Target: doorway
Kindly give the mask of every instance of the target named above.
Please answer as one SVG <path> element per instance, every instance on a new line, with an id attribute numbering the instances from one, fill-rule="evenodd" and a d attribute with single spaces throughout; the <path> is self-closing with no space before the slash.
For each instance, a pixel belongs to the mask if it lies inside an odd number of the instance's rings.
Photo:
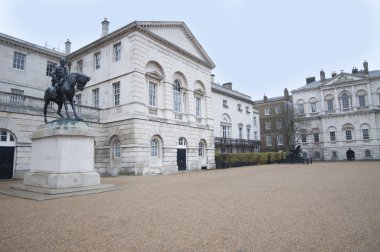
<path id="1" fill-rule="evenodd" d="M 352 161 L 355 160 L 355 152 L 353 150 L 349 149 L 346 153 L 347 159 L 348 160 Z"/>
<path id="2" fill-rule="evenodd" d="M 177 149 L 177 161 L 178 171 L 181 171 L 186 170 L 186 149 Z"/>
<path id="3" fill-rule="evenodd" d="M 15 147 L 0 147 L 0 179 L 13 179 L 14 155 L 15 149 Z"/>

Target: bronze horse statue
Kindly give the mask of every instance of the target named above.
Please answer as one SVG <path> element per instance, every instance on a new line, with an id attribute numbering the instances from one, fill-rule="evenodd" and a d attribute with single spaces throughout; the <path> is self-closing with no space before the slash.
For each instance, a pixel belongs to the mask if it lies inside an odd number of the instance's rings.
<path id="1" fill-rule="evenodd" d="M 68 111 L 67 104 L 67 100 L 69 101 L 73 111 L 76 119 L 80 119 L 77 115 L 74 106 L 74 101 L 73 99 L 75 95 L 76 90 L 82 91 L 87 83 L 91 78 L 84 74 L 78 73 L 71 73 L 65 81 L 61 87 L 58 87 L 58 94 L 55 98 L 54 93 L 54 87 L 49 87 L 45 92 L 44 98 L 45 102 L 44 107 L 44 115 L 45 123 L 47 123 L 47 119 L 46 116 L 47 112 L 47 108 L 50 102 L 55 102 L 58 106 L 57 114 L 62 118 L 64 117 L 61 113 L 62 105 L 64 105 L 66 110 L 67 118 L 70 118 Z"/>

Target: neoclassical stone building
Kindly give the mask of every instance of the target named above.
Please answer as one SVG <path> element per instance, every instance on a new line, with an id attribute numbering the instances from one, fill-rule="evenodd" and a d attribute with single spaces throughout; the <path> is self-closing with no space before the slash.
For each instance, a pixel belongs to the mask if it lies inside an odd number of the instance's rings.
<path id="1" fill-rule="evenodd" d="M 39 124 L 43 123 L 41 115 L 42 100 L 35 97 L 43 97 L 44 90 L 50 86 L 49 72 L 62 56 L 70 62 L 70 72 L 81 72 L 91 77 L 84 91 L 77 94 L 76 99 L 80 113 L 91 125 L 96 133 L 95 144 L 95 168 L 101 173 L 116 175 L 120 173 L 151 174 L 171 173 L 183 170 L 209 169 L 215 167 L 211 88 L 211 70 L 216 66 L 185 24 L 181 22 L 133 22 L 113 32 L 108 32 L 108 20 L 103 20 L 102 25 L 102 37 L 72 53 L 70 53 L 70 41 L 66 41 L 66 52 L 62 53 L 42 47 L 2 34 L 0 42 L 0 53 L 5 56 L 0 63 L 1 93 L 0 128 L 7 150 L 2 151 L 8 158 L 13 147 L 14 155 L 13 173 L 19 178 L 30 166 L 31 134 Z M 51 121 L 55 111 L 50 109 Z"/>
<path id="2" fill-rule="evenodd" d="M 333 73 L 331 78 L 326 78 L 323 69 L 320 73 L 320 80 L 316 82 L 315 77 L 306 78 L 306 85 L 292 91 L 293 95 L 295 122 L 295 128 L 298 134 L 298 141 L 302 146 L 304 156 L 308 156 L 318 160 L 341 160 L 364 159 L 380 159 L 380 70 L 369 71 L 367 62 L 363 63 L 364 70 L 360 70 L 353 68 L 351 73 L 340 72 L 339 74 Z"/>
<path id="3" fill-rule="evenodd" d="M 232 89 L 232 83 L 226 83 L 222 85 L 217 84 L 213 79 L 212 82 L 212 95 L 214 107 L 213 111 L 215 144 L 215 152 L 220 153 L 235 153 L 258 152 L 260 151 L 260 136 L 259 113 L 253 106 L 253 102 L 249 96 Z"/>

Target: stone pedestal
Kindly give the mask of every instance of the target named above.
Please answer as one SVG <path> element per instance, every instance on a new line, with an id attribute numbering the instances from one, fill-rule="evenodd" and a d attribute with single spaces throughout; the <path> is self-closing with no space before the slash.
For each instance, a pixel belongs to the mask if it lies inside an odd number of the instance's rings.
<path id="1" fill-rule="evenodd" d="M 39 126 L 32 136 L 32 151 L 31 170 L 25 174 L 23 184 L 28 186 L 51 189 L 59 189 L 76 188 L 94 186 L 100 184 L 100 176 L 94 169 L 94 138 L 93 131 L 86 122 L 64 119 Z"/>

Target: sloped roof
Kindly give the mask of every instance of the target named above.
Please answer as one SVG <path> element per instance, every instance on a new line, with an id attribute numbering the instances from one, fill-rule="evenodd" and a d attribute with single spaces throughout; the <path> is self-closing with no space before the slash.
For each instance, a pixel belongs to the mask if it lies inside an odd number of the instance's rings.
<path id="1" fill-rule="evenodd" d="M 346 73 L 343 72 L 331 78 L 327 78 L 322 84 L 320 80 L 319 81 L 315 81 L 305 85 L 299 88 L 293 90 L 290 92 L 296 92 L 313 89 L 318 88 L 335 79 L 338 78 L 343 75 L 350 76 L 361 77 L 365 77 L 365 74 L 361 71 L 359 72 L 354 74 L 350 74 Z M 368 76 L 372 78 L 379 77 L 380 77 L 380 70 L 375 70 L 373 71 L 369 71 Z"/>
<path id="2" fill-rule="evenodd" d="M 68 55 L 68 58 L 73 58 L 85 53 L 86 53 L 95 48 L 111 41 L 118 37 L 126 35 L 136 31 L 144 34 L 154 40 L 189 58 L 211 69 L 215 67 L 215 65 L 204 49 L 196 39 L 184 22 L 172 21 L 135 21 L 127 25 L 114 31 L 103 37 L 102 37 L 87 45 Z M 154 27 L 159 27 L 169 29 L 173 28 L 177 28 L 181 29 L 184 33 L 186 37 L 193 45 L 196 51 L 201 56 L 195 55 L 184 48 L 177 44 L 174 44 L 172 38 L 165 38 L 161 35 L 154 32 Z"/>

